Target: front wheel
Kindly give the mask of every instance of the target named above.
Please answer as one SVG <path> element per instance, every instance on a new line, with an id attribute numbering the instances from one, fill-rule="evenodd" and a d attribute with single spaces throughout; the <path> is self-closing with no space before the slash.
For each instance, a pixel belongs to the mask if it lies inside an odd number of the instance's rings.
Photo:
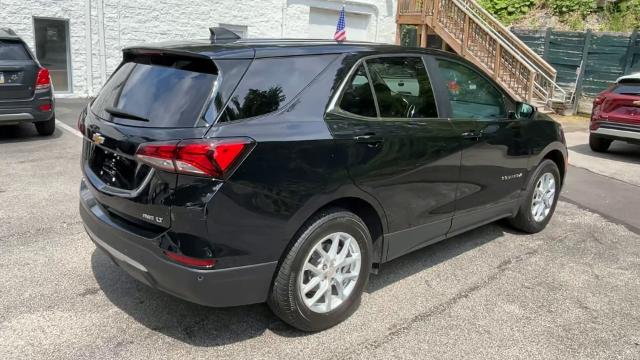
<path id="1" fill-rule="evenodd" d="M 536 233 L 544 229 L 550 220 L 555 210 L 561 187 L 561 182 L 559 171 L 557 166 L 553 161 L 546 159 L 541 162 L 530 179 L 525 196 L 515 217 L 509 219 L 510 224 L 515 228 L 526 233 Z"/>
<path id="2" fill-rule="evenodd" d="M 371 238 L 368 229 L 362 220 L 353 213 L 340 209 L 332 209 L 321 212 L 308 221 L 297 237 L 288 253 L 281 264 L 274 282 L 268 303 L 273 312 L 290 325 L 304 331 L 319 331 L 334 326 L 349 317 L 358 307 L 363 290 L 368 281 L 371 264 L 370 255 Z"/>

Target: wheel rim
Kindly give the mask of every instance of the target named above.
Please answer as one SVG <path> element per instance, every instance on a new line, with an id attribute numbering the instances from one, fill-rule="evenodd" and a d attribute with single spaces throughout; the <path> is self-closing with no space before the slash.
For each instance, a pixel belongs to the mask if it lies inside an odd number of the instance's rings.
<path id="1" fill-rule="evenodd" d="M 556 185 L 555 177 L 550 173 L 544 173 L 539 179 L 535 187 L 531 205 L 531 213 L 535 221 L 540 222 L 544 220 L 548 215 L 555 201 Z"/>
<path id="2" fill-rule="evenodd" d="M 347 233 L 337 232 L 327 236 L 315 244 L 307 256 L 298 278 L 298 289 L 305 305 L 312 311 L 319 313 L 329 312 L 337 308 L 351 295 L 359 278 L 361 266 L 361 255 L 359 246 L 355 238 Z"/>

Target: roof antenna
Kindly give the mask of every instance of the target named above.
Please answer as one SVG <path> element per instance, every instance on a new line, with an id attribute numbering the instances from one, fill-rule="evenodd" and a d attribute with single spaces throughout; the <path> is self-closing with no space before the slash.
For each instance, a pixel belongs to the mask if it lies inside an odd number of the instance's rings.
<path id="1" fill-rule="evenodd" d="M 210 35 L 210 39 L 212 43 L 225 42 L 231 42 L 242 39 L 241 37 L 232 31 L 223 27 L 209 27 Z"/>

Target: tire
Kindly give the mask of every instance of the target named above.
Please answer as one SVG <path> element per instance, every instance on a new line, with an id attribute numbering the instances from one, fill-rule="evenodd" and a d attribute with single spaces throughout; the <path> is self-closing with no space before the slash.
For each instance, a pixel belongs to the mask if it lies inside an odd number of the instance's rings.
<path id="1" fill-rule="evenodd" d="M 531 234 L 539 232 L 544 229 L 552 217 L 556 207 L 561 188 L 561 183 L 560 174 L 557 165 L 551 160 L 545 159 L 539 165 L 531 177 L 526 190 L 526 194 L 521 203 L 517 215 L 509 220 L 510 225 L 518 230 Z M 539 213 L 534 210 L 534 196 L 543 176 L 548 174 L 552 175 L 554 182 L 554 191 L 552 196 L 546 197 L 549 201 L 537 200 L 536 203 L 544 205 L 545 210 Z M 552 204 L 548 203 L 552 198 Z M 549 195 L 549 193 L 544 194 Z"/>
<path id="2" fill-rule="evenodd" d="M 595 152 L 606 152 L 610 146 L 613 140 L 600 137 L 594 134 L 590 134 L 589 139 L 589 145 L 591 149 Z"/>
<path id="3" fill-rule="evenodd" d="M 343 209 L 335 208 L 322 211 L 308 220 L 293 241 L 290 249 L 282 261 L 273 282 L 268 304 L 272 311 L 285 322 L 298 329 L 305 331 L 319 331 L 332 327 L 349 317 L 359 306 L 362 293 L 368 282 L 371 265 L 371 238 L 365 223 L 356 215 Z M 330 245 L 334 243 L 333 238 L 339 233 L 336 247 L 338 255 L 347 249 L 350 264 L 343 267 L 330 266 L 323 270 L 323 263 L 327 265 L 327 258 L 314 251 L 320 246 L 327 254 L 331 253 Z M 359 249 L 360 263 L 357 278 L 346 279 L 354 274 L 357 258 L 352 251 L 356 244 Z M 311 302 L 322 288 L 330 288 L 331 294 L 328 301 L 326 290 L 313 306 L 305 304 L 305 300 Z M 310 286 L 314 277 L 322 280 L 310 291 L 303 293 L 303 286 Z M 324 271 L 322 275 L 307 269 L 304 265 L 308 262 Z M 346 277 L 340 283 L 345 298 L 340 299 L 336 277 Z M 352 244 L 355 239 L 355 244 L 344 247 L 347 243 Z M 328 309 L 328 305 L 336 308 Z"/>
<path id="4" fill-rule="evenodd" d="M 44 121 L 39 122 L 35 122 L 34 124 L 39 135 L 44 136 L 49 136 L 53 134 L 55 130 L 55 115 L 52 115 L 51 119 Z"/>

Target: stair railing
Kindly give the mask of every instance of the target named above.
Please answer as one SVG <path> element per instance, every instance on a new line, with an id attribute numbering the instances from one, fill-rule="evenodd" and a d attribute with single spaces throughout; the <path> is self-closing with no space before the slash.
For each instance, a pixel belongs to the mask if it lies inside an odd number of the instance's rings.
<path id="1" fill-rule="evenodd" d="M 565 102 L 567 93 L 555 83 L 556 70 L 501 24 L 474 0 L 399 0 L 398 15 L 417 15 L 421 13 L 424 20 L 438 34 L 458 53 L 482 68 L 515 97 L 520 99 L 549 105 L 551 100 Z"/>
<path id="2" fill-rule="evenodd" d="M 555 82 L 555 78 L 557 71 L 497 20 L 483 8 L 474 0 L 456 0 L 462 3 L 469 11 L 477 15 L 479 19 L 489 28 L 494 31 L 494 33 L 501 41 L 501 45 L 509 47 L 520 56 L 520 60 L 527 62 L 537 73 L 534 81 L 533 98 L 528 100 L 537 100 L 547 105 L 553 100 L 563 103 L 567 101 L 567 92 Z"/>

